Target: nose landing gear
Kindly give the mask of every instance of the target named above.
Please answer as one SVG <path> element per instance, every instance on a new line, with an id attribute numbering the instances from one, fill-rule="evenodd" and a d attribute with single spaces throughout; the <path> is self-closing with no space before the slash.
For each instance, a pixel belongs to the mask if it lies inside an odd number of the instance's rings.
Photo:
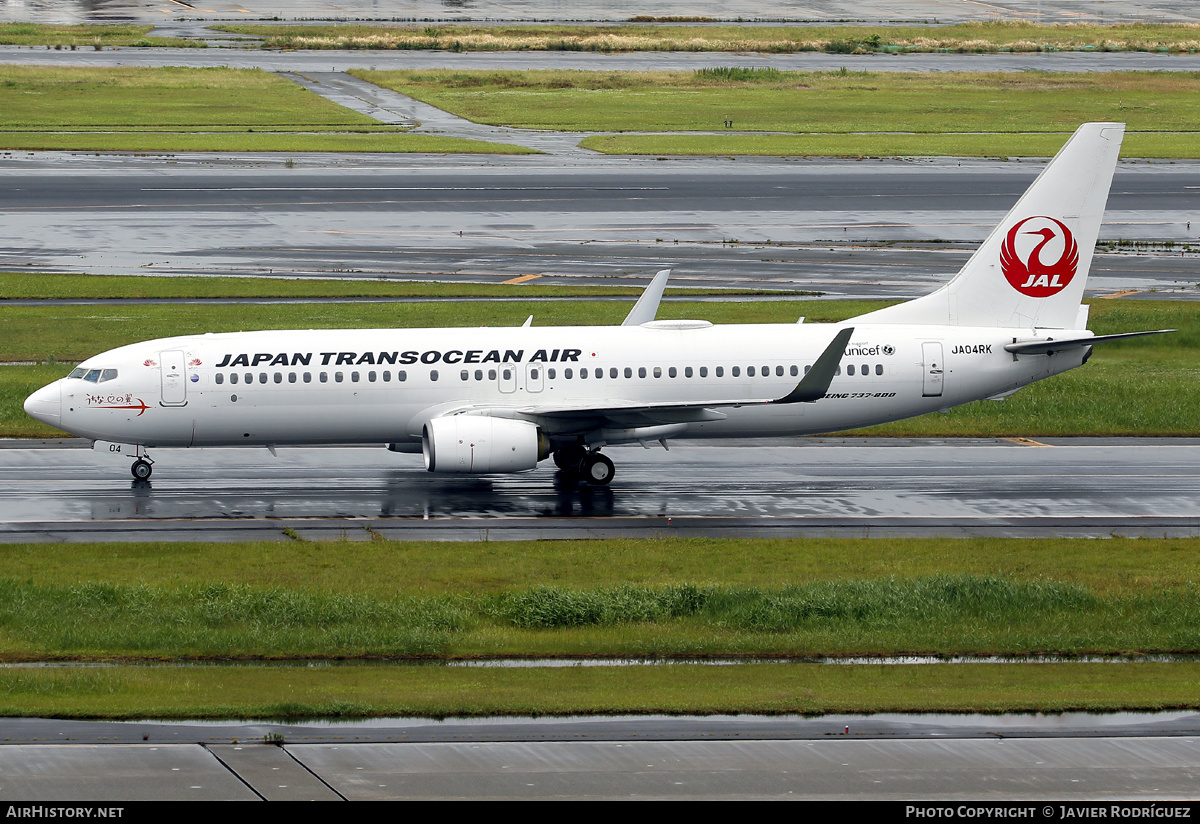
<path id="1" fill-rule="evenodd" d="M 152 473 L 152 467 L 153 461 L 147 456 L 143 456 L 134 461 L 131 467 L 131 473 L 136 481 L 145 481 L 149 479 Z"/>

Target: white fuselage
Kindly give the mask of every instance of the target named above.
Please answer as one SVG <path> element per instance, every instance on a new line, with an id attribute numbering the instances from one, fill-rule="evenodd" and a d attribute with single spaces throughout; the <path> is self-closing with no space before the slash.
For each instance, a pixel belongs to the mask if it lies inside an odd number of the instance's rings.
<path id="1" fill-rule="evenodd" d="M 1086 347 L 1049 355 L 1015 356 L 1003 350 L 1006 343 L 1040 337 L 1030 329 L 857 324 L 826 397 L 811 403 L 770 404 L 791 392 L 840 327 L 820 324 L 727 325 L 660 322 L 641 326 L 266 331 L 167 338 L 121 347 L 86 360 L 74 374 L 101 372 L 94 378 L 65 378 L 37 392 L 29 407 L 60 428 L 89 439 L 153 446 L 193 446 L 419 442 L 423 426 L 433 417 L 475 407 L 537 422 L 551 437 L 576 425 L 568 418 L 541 415 L 546 411 L 662 404 L 713 406 L 708 415 L 640 411 L 625 422 L 631 432 L 664 423 L 666 437 L 755 437 L 832 432 L 901 419 L 1001 394 L 1082 364 Z M 607 443 L 639 439 L 614 435 L 622 420 L 609 414 Z"/>

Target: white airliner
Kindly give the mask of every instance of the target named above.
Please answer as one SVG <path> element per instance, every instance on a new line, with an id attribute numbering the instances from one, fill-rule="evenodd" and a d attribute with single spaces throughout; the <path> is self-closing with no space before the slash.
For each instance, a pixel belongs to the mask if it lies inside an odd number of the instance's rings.
<path id="1" fill-rule="evenodd" d="M 93 441 L 95 449 L 132 459 L 133 478 L 144 481 L 152 472 L 147 447 L 266 446 L 379 442 L 395 452 L 423 452 L 427 470 L 440 473 L 503 473 L 530 470 L 552 454 L 557 465 L 594 485 L 608 484 L 615 469 L 603 446 L 687 438 L 738 438 L 826 433 L 898 420 L 982 399 L 1002 399 L 1026 385 L 1084 364 L 1095 343 L 1156 332 L 1093 336 L 1081 301 L 1125 125 L 1097 123 L 1082 125 L 955 277 L 931 295 L 834 324 L 714 325 L 704 321 L 654 320 L 669 271 L 660 272 L 619 327 L 473 328 L 260 331 L 173 337 L 124 346 L 93 357 L 28 398 L 24 408 L 33 418 Z"/>

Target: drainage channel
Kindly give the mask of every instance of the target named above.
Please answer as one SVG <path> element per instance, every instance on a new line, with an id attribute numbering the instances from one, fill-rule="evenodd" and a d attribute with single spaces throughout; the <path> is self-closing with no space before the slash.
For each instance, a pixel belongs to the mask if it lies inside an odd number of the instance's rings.
<path id="1" fill-rule="evenodd" d="M 263 668 L 312 667 L 397 667 L 501 668 L 637 667 L 642 666 L 735 666 L 757 664 L 786 664 L 839 666 L 856 665 L 1017 664 L 1089 663 L 1094 664 L 1181 663 L 1200 661 L 1200 654 L 1192 653 L 1117 655 L 1025 655 L 957 656 L 914 655 L 904 656 L 794 657 L 625 658 L 434 659 L 416 658 L 353 660 L 329 659 L 256 660 L 150 661 L 108 661 L 104 662 L 42 661 L 0 663 L 0 669 L 38 668 L 191 667 L 258 667 Z"/>

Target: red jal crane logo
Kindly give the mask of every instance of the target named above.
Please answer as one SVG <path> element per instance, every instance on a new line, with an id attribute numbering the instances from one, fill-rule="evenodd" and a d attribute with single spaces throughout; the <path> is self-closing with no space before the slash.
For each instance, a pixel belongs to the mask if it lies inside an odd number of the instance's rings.
<path id="1" fill-rule="evenodd" d="M 1020 221 L 1009 230 L 1001 249 L 1000 260 L 1003 273 L 1012 287 L 1022 294 L 1037 298 L 1045 298 L 1056 294 L 1068 285 L 1076 273 L 1078 264 L 1078 246 L 1070 230 L 1059 220 L 1044 216 L 1035 216 Z M 1058 251 L 1058 258 L 1048 261 L 1043 256 L 1051 257 Z M 1033 220 L 1035 228 L 1022 229 Z M 1041 237 L 1036 241 L 1029 240 L 1026 236 Z"/>

